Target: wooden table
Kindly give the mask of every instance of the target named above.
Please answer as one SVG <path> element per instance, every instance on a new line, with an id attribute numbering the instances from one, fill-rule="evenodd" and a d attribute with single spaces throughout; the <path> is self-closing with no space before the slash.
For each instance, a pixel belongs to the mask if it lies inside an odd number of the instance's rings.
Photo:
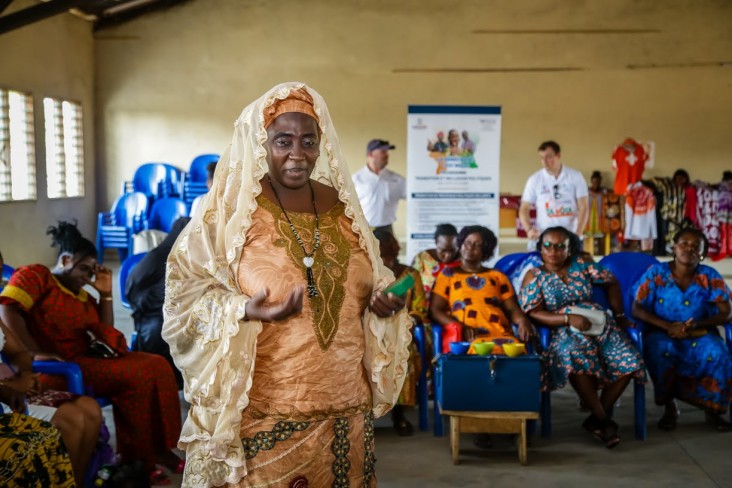
<path id="1" fill-rule="evenodd" d="M 453 464 L 459 464 L 459 433 L 494 433 L 519 434 L 517 440 L 519 459 L 522 465 L 527 465 L 527 420 L 535 420 L 539 418 L 538 412 L 501 412 L 479 411 L 463 411 L 441 410 L 442 415 L 447 415 L 450 419 L 450 442 Z"/>

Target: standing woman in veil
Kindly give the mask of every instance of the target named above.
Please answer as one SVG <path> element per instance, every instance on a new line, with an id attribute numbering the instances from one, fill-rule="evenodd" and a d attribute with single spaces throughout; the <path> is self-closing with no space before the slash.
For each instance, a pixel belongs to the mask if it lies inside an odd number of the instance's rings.
<path id="1" fill-rule="evenodd" d="M 379 259 L 378 246 L 362 213 L 325 102 L 315 91 L 301 83 L 286 83 L 275 87 L 244 109 L 236 123 L 232 143 L 218 164 L 211 191 L 178 240 L 169 257 L 163 335 L 184 378 L 186 399 L 192 404 L 178 445 L 188 453 L 183 486 L 250 486 L 333 487 L 375 486 L 373 419 L 390 411 L 403 385 L 411 337 L 403 300 L 383 290 L 394 278 Z"/>

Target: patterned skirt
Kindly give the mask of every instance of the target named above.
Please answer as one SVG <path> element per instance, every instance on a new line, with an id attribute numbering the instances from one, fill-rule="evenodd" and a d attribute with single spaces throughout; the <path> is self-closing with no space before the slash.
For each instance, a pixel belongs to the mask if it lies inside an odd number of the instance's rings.
<path id="1" fill-rule="evenodd" d="M 269 487 L 310 488 L 331 487 L 335 488 L 358 487 L 376 487 L 374 444 L 373 414 L 369 412 L 341 418 L 303 422 L 277 421 L 272 419 L 250 420 L 245 416 L 242 423 L 241 435 L 246 454 L 248 474 L 239 483 L 225 485 L 230 488 L 249 487 Z"/>
<path id="2" fill-rule="evenodd" d="M 59 431 L 49 423 L 19 414 L 2 414 L 0 418 L 0 486 L 7 488 L 43 488 L 47 487 L 64 488 L 72 488 L 76 486 L 68 454 L 61 440 Z"/>
<path id="3" fill-rule="evenodd" d="M 571 331 L 566 327 L 553 328 L 549 349 L 543 353 L 546 361 L 542 379 L 543 388 L 548 391 L 562 388 L 567 382 L 570 374 L 587 375 L 596 377 L 600 387 L 605 384 L 613 383 L 622 377 L 632 373 L 634 378 L 646 382 L 646 377 L 643 359 L 625 332 L 618 327 L 610 318 L 604 332 L 598 336 L 591 336 Z"/>
<path id="4" fill-rule="evenodd" d="M 722 414 L 726 412 L 732 399 L 732 359 L 722 339 L 716 335 L 709 333 L 699 338 L 687 339 L 673 339 L 664 332 L 651 332 L 646 336 L 644 348 L 644 357 L 654 385 L 655 400 L 658 405 L 663 405 L 675 398 L 714 413 Z"/>

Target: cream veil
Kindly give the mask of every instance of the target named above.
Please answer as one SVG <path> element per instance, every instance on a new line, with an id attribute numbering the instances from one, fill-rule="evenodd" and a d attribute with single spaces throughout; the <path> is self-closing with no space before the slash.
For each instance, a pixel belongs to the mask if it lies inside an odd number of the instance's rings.
<path id="1" fill-rule="evenodd" d="M 187 453 L 183 487 L 208 487 L 237 482 L 247 474 L 244 452 L 239 435 L 242 411 L 249 404 L 248 393 L 252 383 L 258 334 L 262 329 L 262 322 L 241 320 L 248 297 L 241 293 L 236 279 L 240 257 L 256 204 L 255 198 L 261 191 L 260 180 L 267 172 L 263 110 L 296 89 L 304 88 L 312 96 L 321 131 L 321 154 L 311 178 L 336 188 L 361 245 L 372 262 L 374 289 L 380 289 L 393 280 L 393 275 L 381 262 L 376 242 L 361 209 L 325 102 L 319 94 L 302 83 L 284 83 L 273 88 L 260 98 L 245 108 L 236 122 L 232 141 L 219 162 L 212 187 L 189 224 L 180 235 L 168 258 L 163 337 L 170 345 L 172 355 L 185 380 L 184 394 L 191 407 L 180 437 L 179 447 Z M 410 339 L 409 321 L 405 311 L 387 319 L 381 319 L 367 310 L 363 317 L 366 348 L 363 362 L 371 382 L 374 415 L 380 416 L 388 412 L 396 401 L 404 380 Z"/>

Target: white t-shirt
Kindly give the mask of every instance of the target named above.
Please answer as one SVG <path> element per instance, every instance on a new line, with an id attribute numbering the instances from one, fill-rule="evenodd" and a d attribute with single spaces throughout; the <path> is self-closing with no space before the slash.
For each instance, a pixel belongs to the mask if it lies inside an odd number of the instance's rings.
<path id="1" fill-rule="evenodd" d="M 396 220 L 396 216 L 399 200 L 407 197 L 406 181 L 404 177 L 385 168 L 377 175 L 366 166 L 352 175 L 355 188 L 366 218 L 370 226 L 377 227 L 393 224 Z"/>
<path id="2" fill-rule="evenodd" d="M 536 208 L 536 228 L 541 232 L 549 227 L 562 226 L 573 232 L 577 233 L 578 217 L 577 199 L 588 196 L 588 186 L 582 174 L 578 171 L 563 165 L 558 177 L 554 177 L 544 168 L 531 175 L 527 181 L 521 199 L 526 202 L 533 204 Z"/>

